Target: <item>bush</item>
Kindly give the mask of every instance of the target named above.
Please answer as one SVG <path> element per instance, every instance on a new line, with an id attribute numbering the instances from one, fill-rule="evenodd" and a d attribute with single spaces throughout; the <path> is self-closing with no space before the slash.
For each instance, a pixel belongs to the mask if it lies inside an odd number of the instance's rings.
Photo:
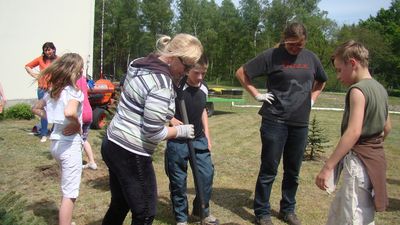
<path id="1" fill-rule="evenodd" d="M 28 224 L 33 225 L 44 225 L 45 223 L 42 218 L 36 217 L 36 216 L 25 213 L 26 201 L 22 200 L 20 194 L 16 194 L 13 190 L 12 192 L 6 193 L 2 196 L 0 196 L 0 225 L 24 225 Z"/>
<path id="2" fill-rule="evenodd" d="M 31 111 L 31 106 L 28 104 L 24 103 L 20 103 L 6 109 L 4 112 L 4 118 L 9 119 L 10 119 L 29 120 L 34 118 L 34 114 Z"/>

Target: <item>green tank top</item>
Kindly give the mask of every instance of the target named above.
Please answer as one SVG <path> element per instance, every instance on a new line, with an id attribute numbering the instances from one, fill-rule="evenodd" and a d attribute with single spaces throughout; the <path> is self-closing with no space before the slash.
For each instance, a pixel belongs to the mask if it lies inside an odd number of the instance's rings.
<path id="1" fill-rule="evenodd" d="M 345 108 L 342 120 L 341 131 L 342 135 L 347 128 L 350 112 L 350 91 L 354 88 L 359 89 L 363 94 L 365 98 L 365 107 L 362 131 L 360 138 L 361 139 L 367 138 L 378 135 L 382 132 L 386 121 L 388 116 L 388 95 L 386 89 L 378 82 L 374 79 L 364 79 L 350 86 L 350 87 L 346 95 Z"/>

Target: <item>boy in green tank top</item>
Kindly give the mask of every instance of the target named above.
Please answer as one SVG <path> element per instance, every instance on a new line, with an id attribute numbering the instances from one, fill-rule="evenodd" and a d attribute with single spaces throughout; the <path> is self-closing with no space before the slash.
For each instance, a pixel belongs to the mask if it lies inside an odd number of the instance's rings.
<path id="1" fill-rule="evenodd" d="M 388 112 L 388 97 L 385 88 L 370 75 L 368 68 L 368 50 L 360 43 L 350 40 L 338 47 L 331 58 L 337 74 L 337 79 L 350 88 L 346 94 L 345 109 L 341 129 L 341 137 L 334 151 L 325 164 L 316 178 L 315 183 L 321 190 L 332 191 L 334 187 L 330 180 L 337 180 L 337 167 L 342 166 L 342 185 L 331 205 L 327 223 L 336 225 L 349 224 L 374 224 L 374 217 L 375 211 L 384 211 L 388 204 L 388 200 L 386 188 L 386 163 L 383 145 L 383 141 L 392 128 Z"/>

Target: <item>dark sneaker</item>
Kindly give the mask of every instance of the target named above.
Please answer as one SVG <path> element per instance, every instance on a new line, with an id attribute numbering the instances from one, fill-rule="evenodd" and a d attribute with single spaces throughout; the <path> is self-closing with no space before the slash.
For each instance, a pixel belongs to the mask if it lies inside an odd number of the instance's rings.
<path id="1" fill-rule="evenodd" d="M 301 225 L 301 223 L 300 219 L 298 219 L 297 215 L 295 213 L 291 212 L 289 213 L 279 213 L 279 218 L 290 225 Z"/>
<path id="2" fill-rule="evenodd" d="M 272 217 L 266 216 L 262 217 L 256 217 L 255 222 L 256 225 L 273 225 L 271 218 Z"/>

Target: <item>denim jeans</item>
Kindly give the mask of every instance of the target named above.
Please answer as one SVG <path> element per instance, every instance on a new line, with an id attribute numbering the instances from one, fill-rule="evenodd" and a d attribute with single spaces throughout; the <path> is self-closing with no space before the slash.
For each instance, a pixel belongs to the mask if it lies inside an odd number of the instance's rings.
<path id="1" fill-rule="evenodd" d="M 152 158 L 135 154 L 126 150 L 105 137 L 103 141 L 101 149 L 102 157 L 109 169 L 109 178 L 111 194 L 111 202 L 102 223 L 104 225 L 122 225 L 125 218 L 130 209 L 132 213 L 132 225 L 151 225 L 154 219 L 156 213 L 157 195 L 157 190 L 155 172 L 152 163 Z"/>
<path id="2" fill-rule="evenodd" d="M 262 145 L 261 160 L 261 164 L 256 185 L 254 204 L 254 212 L 257 217 L 271 216 L 270 196 L 272 188 L 277 172 L 281 157 L 283 156 L 283 177 L 281 191 L 280 212 L 285 213 L 294 212 L 296 202 L 295 198 L 298 186 L 298 180 L 300 169 L 302 163 L 304 151 L 307 143 L 307 139 L 308 127 L 294 126 L 287 125 L 283 123 L 262 119 L 262 122 L 260 130 Z"/>
<path id="3" fill-rule="evenodd" d="M 170 181 L 170 190 L 174 216 L 177 222 L 183 222 L 188 220 L 188 211 L 187 188 L 187 174 L 189 155 L 189 149 L 186 142 L 176 142 L 168 141 L 165 156 L 165 169 Z M 197 166 L 198 164 L 200 182 L 202 182 L 205 205 L 204 215 L 207 216 L 210 214 L 209 209 L 209 201 L 211 197 L 214 172 L 214 167 L 212 163 L 210 151 L 208 149 L 208 144 L 207 140 L 204 136 L 203 138 L 197 138 L 192 142 L 195 149 Z M 201 216 L 201 208 L 200 199 L 196 196 L 193 203 L 193 214 L 197 216 Z"/>
<path id="4" fill-rule="evenodd" d="M 41 118 L 41 124 L 40 135 L 41 137 L 46 136 L 47 136 L 48 132 L 48 122 L 46 118 Z M 37 96 L 39 100 L 43 98 L 45 93 L 46 93 L 46 90 L 44 89 L 38 88 L 37 91 Z"/>

